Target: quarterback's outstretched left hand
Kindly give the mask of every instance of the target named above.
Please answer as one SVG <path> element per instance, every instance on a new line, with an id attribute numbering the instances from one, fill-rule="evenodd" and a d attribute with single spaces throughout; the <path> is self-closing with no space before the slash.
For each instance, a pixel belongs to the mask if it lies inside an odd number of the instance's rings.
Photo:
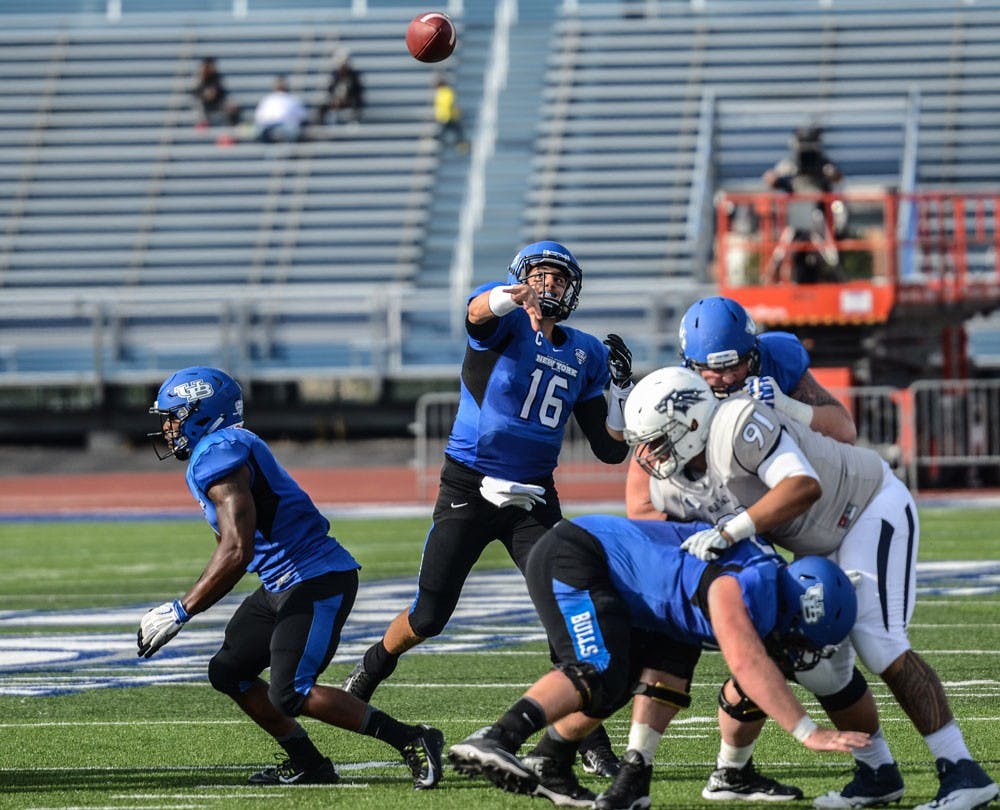
<path id="1" fill-rule="evenodd" d="M 163 604 L 147 612 L 142 618 L 137 636 L 139 657 L 149 658 L 177 634 L 190 617 L 179 600 L 175 600 Z"/>
<path id="2" fill-rule="evenodd" d="M 619 387 L 626 387 L 632 380 L 632 353 L 621 337 L 616 334 L 609 334 L 603 342 L 609 349 L 607 364 L 611 377 L 612 382 Z"/>

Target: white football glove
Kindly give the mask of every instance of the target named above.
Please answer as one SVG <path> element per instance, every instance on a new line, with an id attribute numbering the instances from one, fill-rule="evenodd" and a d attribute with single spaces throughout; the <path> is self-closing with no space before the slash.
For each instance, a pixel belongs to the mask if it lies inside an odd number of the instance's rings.
<path id="1" fill-rule="evenodd" d="M 179 600 L 175 600 L 163 604 L 149 611 L 142 617 L 138 634 L 138 656 L 146 658 L 150 657 L 173 638 L 190 618 Z"/>
<path id="2" fill-rule="evenodd" d="M 713 561 L 730 547 L 730 542 L 720 534 L 719 527 L 712 527 L 698 532 L 688 537 L 681 545 L 681 549 L 703 561 Z"/>
<path id="3" fill-rule="evenodd" d="M 775 392 L 778 388 L 774 379 L 768 376 L 763 377 L 755 376 L 750 376 L 746 378 L 743 387 L 743 391 L 751 396 L 751 397 L 774 407 L 775 403 Z"/>
<path id="4" fill-rule="evenodd" d="M 486 500 L 501 508 L 515 506 L 530 512 L 535 504 L 546 504 L 544 497 L 545 488 L 541 486 L 522 483 L 500 479 L 489 476 L 483 476 L 479 494 Z"/>
<path id="5" fill-rule="evenodd" d="M 813 414 L 813 407 L 789 396 L 782 392 L 777 383 L 771 376 L 762 377 L 752 376 L 746 379 L 742 390 L 753 398 L 758 400 L 774 408 L 807 427 L 811 425 Z"/>

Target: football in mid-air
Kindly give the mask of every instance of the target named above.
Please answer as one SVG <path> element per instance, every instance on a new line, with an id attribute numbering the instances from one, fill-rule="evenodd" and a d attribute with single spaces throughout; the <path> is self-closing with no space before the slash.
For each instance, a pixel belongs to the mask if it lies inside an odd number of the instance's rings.
<path id="1" fill-rule="evenodd" d="M 406 42 L 408 50 L 415 59 L 423 62 L 432 63 L 444 60 L 453 52 L 456 42 L 456 30 L 454 24 L 446 14 L 439 12 L 426 12 L 415 17 L 409 24 L 406 34 Z"/>

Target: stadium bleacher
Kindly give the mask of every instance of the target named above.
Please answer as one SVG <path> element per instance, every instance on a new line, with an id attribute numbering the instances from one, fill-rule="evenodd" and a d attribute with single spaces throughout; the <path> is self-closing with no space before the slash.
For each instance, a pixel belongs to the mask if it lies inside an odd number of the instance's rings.
<path id="1" fill-rule="evenodd" d="M 126 1 L 121 19 L 107 21 L 66 0 L 70 21 L 18 6 L 0 35 L 5 80 L 0 92 L 0 200 L 0 380 L 65 375 L 155 379 L 185 355 L 156 348 L 196 310 L 202 340 L 227 362 L 237 337 L 252 344 L 235 354 L 242 374 L 319 373 L 417 376 L 452 370 L 462 355 L 447 288 L 469 181 L 469 158 L 443 153 L 435 139 L 429 97 L 434 68 L 416 63 L 399 46 L 400 27 L 420 8 L 381 0 L 355 15 L 351 3 L 254 3 L 244 19 L 192 0 L 168 14 Z M 610 3 L 548 1 L 524 4 L 506 37 L 506 80 L 498 93 L 494 151 L 482 167 L 485 207 L 473 234 L 471 282 L 498 278 L 518 244 L 540 238 L 559 238 L 573 249 L 587 272 L 584 302 L 574 318 L 587 329 L 621 332 L 635 347 L 640 367 L 670 361 L 678 313 L 705 289 L 713 194 L 718 188 L 749 187 L 784 153 L 791 128 L 815 122 L 825 126 L 827 150 L 846 172 L 847 186 L 982 189 L 1000 178 L 996 48 L 1000 43 L 1000 3 L 917 0 L 798 2 L 792 0 Z M 365 78 L 368 111 L 360 127 L 332 126 L 303 145 L 215 144 L 220 129 L 196 130 L 188 91 L 199 57 L 216 55 L 231 93 L 247 114 L 278 72 L 309 102 L 319 100 L 335 53 L 348 51 Z M 474 131 L 493 39 L 493 2 L 462 3 L 463 46 L 445 66 L 457 81 L 468 128 Z M 259 324 L 281 336 L 273 341 L 247 338 Z M 907 177 L 902 156 L 912 147 L 915 171 Z M 389 361 L 377 355 L 386 345 L 396 347 Z"/>

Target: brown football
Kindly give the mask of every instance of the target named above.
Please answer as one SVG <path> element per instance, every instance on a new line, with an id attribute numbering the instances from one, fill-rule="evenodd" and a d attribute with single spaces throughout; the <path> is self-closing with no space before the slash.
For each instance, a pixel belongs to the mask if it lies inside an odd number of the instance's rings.
<path id="1" fill-rule="evenodd" d="M 415 17 L 408 26 L 406 34 L 406 42 L 408 50 L 415 59 L 423 62 L 432 63 L 444 60 L 453 52 L 457 39 L 455 26 L 446 14 L 439 12 L 426 12 Z"/>

